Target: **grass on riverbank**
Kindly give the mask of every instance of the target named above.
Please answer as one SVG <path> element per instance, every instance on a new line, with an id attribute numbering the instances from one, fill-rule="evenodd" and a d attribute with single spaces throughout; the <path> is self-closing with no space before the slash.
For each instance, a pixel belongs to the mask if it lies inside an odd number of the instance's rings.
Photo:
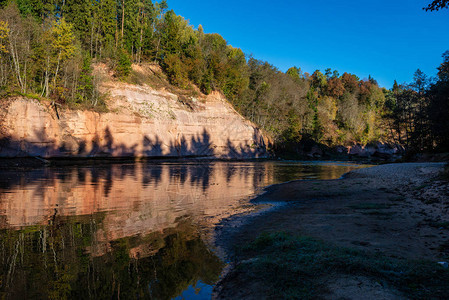
<path id="1" fill-rule="evenodd" d="M 295 236 L 281 232 L 260 235 L 254 242 L 238 250 L 237 254 L 242 260 L 235 270 L 231 277 L 237 276 L 239 281 L 248 282 L 253 287 L 257 286 L 258 292 L 268 298 L 284 298 L 307 299 L 316 298 L 326 293 L 325 279 L 332 275 L 358 275 L 368 277 L 384 286 L 390 286 L 399 291 L 409 298 L 441 298 L 449 295 L 449 270 L 434 262 L 416 261 L 389 258 L 380 254 L 366 253 L 351 249 L 336 247 L 321 241 L 301 236 Z"/>

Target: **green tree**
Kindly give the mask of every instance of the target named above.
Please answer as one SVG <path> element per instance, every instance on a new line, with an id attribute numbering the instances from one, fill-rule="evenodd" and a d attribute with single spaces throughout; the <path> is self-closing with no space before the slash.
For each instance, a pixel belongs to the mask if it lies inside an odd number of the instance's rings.
<path id="1" fill-rule="evenodd" d="M 331 68 L 327 68 L 326 70 L 325 68 L 325 72 L 326 80 L 329 80 L 332 76 L 332 70 Z"/>
<path id="2" fill-rule="evenodd" d="M 88 103 L 95 107 L 98 103 L 99 99 L 96 89 L 94 81 L 94 77 L 92 75 L 92 61 L 90 56 L 85 52 L 83 59 L 83 64 L 79 76 L 79 80 L 77 84 L 77 88 L 75 100 L 78 102 L 83 104 Z"/>
<path id="3" fill-rule="evenodd" d="M 414 74 L 413 77 L 413 81 L 412 86 L 415 90 L 417 92 L 422 95 L 425 91 L 427 89 L 429 82 L 429 80 L 426 74 L 419 69 L 417 69 Z"/>
<path id="4" fill-rule="evenodd" d="M 340 77 L 339 72 L 336 70 L 334 70 L 332 74 L 332 78 L 336 78 Z"/>
<path id="5" fill-rule="evenodd" d="M 207 71 L 210 75 L 210 84 L 212 89 L 218 89 L 224 86 L 226 78 L 226 66 L 228 62 L 228 50 L 227 43 L 220 34 L 205 34 L 201 42 L 202 53 L 203 53 L 206 64 Z"/>
<path id="6" fill-rule="evenodd" d="M 312 74 L 311 79 L 312 77 L 311 84 L 312 86 L 320 91 L 325 89 L 327 85 L 327 80 L 325 75 L 318 70 L 317 70 Z"/>
<path id="7" fill-rule="evenodd" d="M 249 82 L 248 72 L 247 68 L 245 55 L 241 49 L 228 46 L 227 49 L 227 61 L 225 73 L 226 80 L 221 88 L 226 96 L 231 99 L 238 97 L 248 86 Z"/>
<path id="8" fill-rule="evenodd" d="M 42 94 L 47 97 L 50 95 L 51 89 L 55 90 L 57 86 L 61 67 L 66 61 L 74 55 L 75 51 L 73 27 L 71 24 L 66 22 L 64 18 L 62 18 L 58 21 L 54 21 L 50 29 L 45 33 L 43 43 L 48 45 L 45 56 L 46 64 L 43 89 Z M 51 76 L 53 79 L 53 85 L 51 88 L 49 84 Z"/>
<path id="9" fill-rule="evenodd" d="M 290 68 L 289 68 L 286 73 L 287 74 L 292 78 L 294 79 L 292 80 L 299 81 L 302 77 L 302 73 L 301 69 L 295 66 Z"/>
<path id="10" fill-rule="evenodd" d="M 131 59 L 129 55 L 124 49 L 120 48 L 118 52 L 117 59 L 117 65 L 116 67 L 117 77 L 122 78 L 126 78 L 130 73 L 132 69 L 132 63 Z"/>
<path id="11" fill-rule="evenodd" d="M 14 75 L 14 85 L 17 85 L 22 93 L 27 93 L 29 77 L 28 75 L 31 62 L 32 47 L 32 31 L 35 24 L 28 18 L 22 18 L 15 2 L 12 2 L 0 12 L 0 18 L 7 26 L 7 44 L 3 45 L 8 49 L 8 57 L 11 64 L 11 68 L 10 72 Z"/>
<path id="12" fill-rule="evenodd" d="M 55 17 L 58 6 L 62 6 L 60 2 L 56 0 L 16 0 L 19 9 L 21 14 L 25 16 L 31 15 L 41 22 L 43 22 L 47 18 Z"/>
<path id="13" fill-rule="evenodd" d="M 116 0 L 101 0 L 93 10 L 94 14 L 94 20 L 96 20 L 95 26 L 96 32 L 93 39 L 91 39 L 92 46 L 91 47 L 91 57 L 94 52 L 95 56 L 104 57 L 113 57 L 115 52 L 117 48 L 117 44 L 116 42 L 118 33 L 117 32 L 117 9 Z"/>
<path id="14" fill-rule="evenodd" d="M 165 14 L 162 28 L 160 33 L 161 37 L 161 58 L 163 69 L 168 73 L 171 83 L 185 87 L 188 79 L 187 61 L 191 59 L 196 60 L 195 50 L 198 43 L 198 37 L 193 29 L 184 18 L 178 16 L 171 10 Z"/>
<path id="15" fill-rule="evenodd" d="M 53 39 L 52 42 L 52 47 L 56 54 L 57 60 L 55 75 L 57 77 L 58 72 L 61 62 L 66 60 L 74 54 L 75 50 L 74 41 L 75 39 L 73 31 L 73 25 L 65 21 L 65 18 L 61 18 L 59 21 L 55 21 L 53 25 L 52 32 Z"/>
<path id="16" fill-rule="evenodd" d="M 71 24 L 74 32 L 77 32 L 84 47 L 90 50 L 92 56 L 92 49 L 94 45 L 94 41 L 96 30 L 96 25 L 98 14 L 97 10 L 98 8 L 98 4 L 103 1 L 87 0 L 72 0 L 66 2 L 63 15 L 66 22 Z M 87 48 L 88 44 L 91 47 Z"/>
<path id="17" fill-rule="evenodd" d="M 437 68 L 438 70 L 438 78 L 440 82 L 449 82 L 449 51 L 447 51 L 442 55 L 443 59 L 443 63 Z"/>
<path id="18" fill-rule="evenodd" d="M 399 91 L 399 86 L 396 80 L 395 79 L 393 85 L 392 89 L 393 93 L 397 94 Z"/>
<path id="19" fill-rule="evenodd" d="M 446 51 L 443 55 L 443 62 L 438 68 L 438 79 L 436 83 L 432 84 L 427 94 L 427 98 L 428 104 L 427 111 L 429 118 L 430 134 L 431 132 L 432 141 L 438 151 L 449 151 L 449 134 L 448 136 L 449 129 L 449 51 Z"/>

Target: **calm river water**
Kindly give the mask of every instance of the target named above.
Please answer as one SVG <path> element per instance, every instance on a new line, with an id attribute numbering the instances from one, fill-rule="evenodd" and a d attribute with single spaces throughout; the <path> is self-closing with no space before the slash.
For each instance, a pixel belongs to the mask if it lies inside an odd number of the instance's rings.
<path id="1" fill-rule="evenodd" d="M 354 164 L 331 162 L 266 162 L 174 162 L 116 164 L 41 168 L 28 171 L 0 171 L 0 299 L 11 299 L 73 298 L 82 299 L 140 298 L 169 299 L 208 299 L 223 267 L 223 263 L 210 249 L 205 237 L 219 221 L 249 207 L 249 199 L 259 192 L 264 186 L 296 179 L 334 179 L 359 166 Z"/>

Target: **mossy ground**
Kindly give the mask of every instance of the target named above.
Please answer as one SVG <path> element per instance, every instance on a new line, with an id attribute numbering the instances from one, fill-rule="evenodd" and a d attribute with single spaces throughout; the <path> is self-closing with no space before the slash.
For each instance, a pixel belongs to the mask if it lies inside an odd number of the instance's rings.
<path id="1" fill-rule="evenodd" d="M 398 291 L 407 298 L 420 299 L 444 298 L 449 292 L 449 270 L 433 262 L 390 258 L 378 253 L 371 253 L 337 246 L 309 237 L 281 232 L 262 234 L 252 242 L 242 247 L 237 252 L 237 256 L 242 260 L 235 270 L 234 276 L 241 276 L 244 281 L 248 280 L 259 283 L 266 297 L 304 299 L 310 299 L 319 298 L 328 292 L 324 283 L 329 274 L 364 276 Z"/>

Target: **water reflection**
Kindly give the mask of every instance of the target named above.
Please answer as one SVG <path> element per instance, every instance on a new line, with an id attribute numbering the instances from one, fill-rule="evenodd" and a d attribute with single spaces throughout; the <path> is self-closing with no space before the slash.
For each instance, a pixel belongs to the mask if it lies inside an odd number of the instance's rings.
<path id="1" fill-rule="evenodd" d="M 96 236 L 103 218 L 99 215 L 85 220 L 74 218 L 63 219 L 56 218 L 46 227 L 39 226 L 16 231 L 1 230 L 2 244 L 2 275 L 0 279 L 2 286 L 1 297 L 16 299 L 37 299 L 46 298 L 57 299 L 76 298 L 80 299 L 143 298 L 169 299 L 180 294 L 191 285 L 199 281 L 211 286 L 218 278 L 222 264 L 218 258 L 210 252 L 203 242 L 194 226 L 187 220 L 180 221 L 175 228 L 171 228 L 143 236 L 133 236 L 110 241 L 107 251 L 101 256 L 94 255 L 105 250 L 97 249 Z"/>
<path id="2" fill-rule="evenodd" d="M 222 219 L 236 212 L 262 187 L 270 184 L 303 178 L 336 178 L 357 166 L 351 164 L 264 162 L 231 162 L 191 163 L 167 163 L 151 164 L 143 163 L 77 167 L 47 168 L 23 172 L 2 171 L 0 183 L 0 298 L 22 299 L 29 298 L 145 298 L 168 299 L 179 296 L 203 298 L 210 296 L 211 286 L 218 278 L 223 265 L 203 242 L 202 233 Z"/>

